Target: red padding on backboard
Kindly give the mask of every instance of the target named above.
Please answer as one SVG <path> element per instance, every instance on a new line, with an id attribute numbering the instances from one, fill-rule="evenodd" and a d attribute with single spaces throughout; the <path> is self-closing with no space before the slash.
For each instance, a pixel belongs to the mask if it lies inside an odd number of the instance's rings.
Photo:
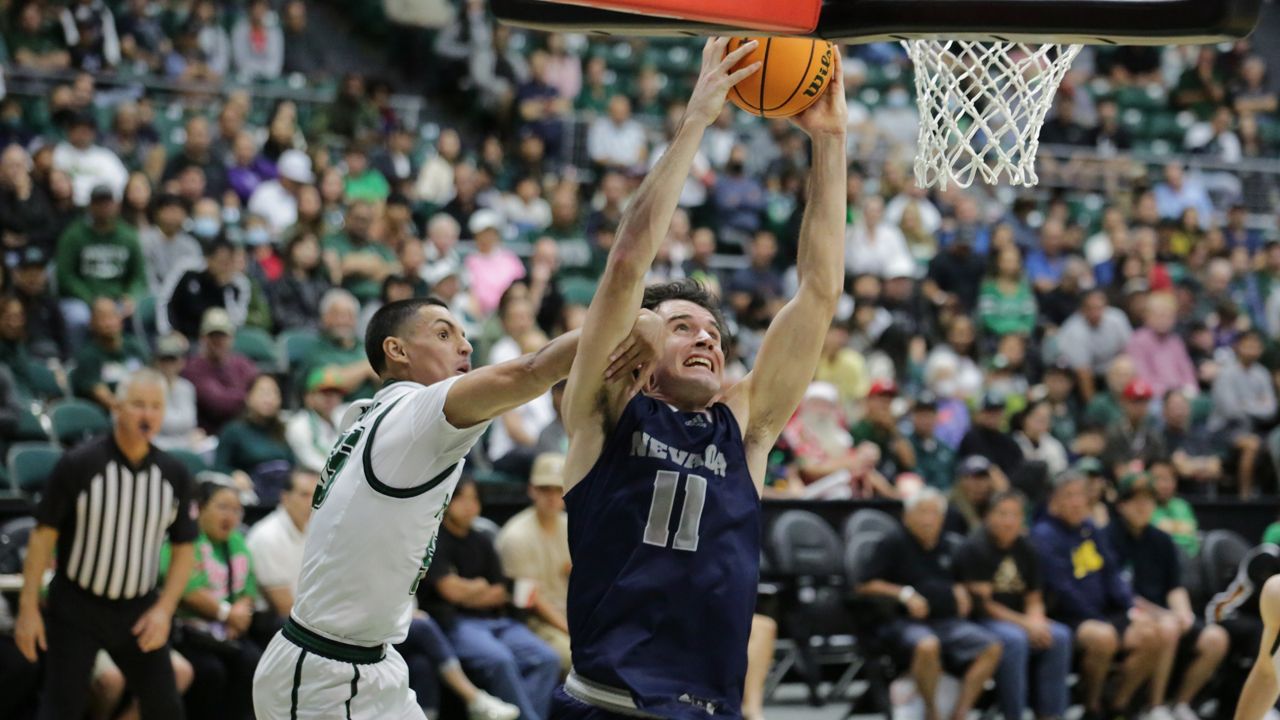
<path id="1" fill-rule="evenodd" d="M 555 0 L 564 4 L 582 5 L 635 14 L 660 16 L 736 27 L 768 33 L 795 35 L 807 35 L 815 30 L 819 19 L 822 0 Z"/>

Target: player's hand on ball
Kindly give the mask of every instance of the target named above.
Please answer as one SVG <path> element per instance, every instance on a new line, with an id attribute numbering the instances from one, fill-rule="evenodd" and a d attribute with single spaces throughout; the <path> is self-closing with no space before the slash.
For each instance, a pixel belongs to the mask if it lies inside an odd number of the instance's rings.
<path id="1" fill-rule="evenodd" d="M 661 317 L 649 310 L 641 310 L 629 335 L 614 351 L 610 356 L 610 364 L 605 373 L 605 381 L 611 381 L 630 376 L 633 382 L 633 389 L 638 389 L 644 386 L 652 372 L 654 362 L 661 354 L 664 332 L 664 323 Z"/>
<path id="2" fill-rule="evenodd" d="M 842 51 L 837 45 L 832 53 L 833 65 L 829 79 L 829 85 L 813 105 L 791 119 L 794 124 L 812 138 L 818 135 L 843 135 L 847 132 L 848 118 L 847 102 L 843 80 Z"/>
<path id="3" fill-rule="evenodd" d="M 745 43 L 730 53 L 725 52 L 730 39 L 722 37 L 709 38 L 704 47 L 700 74 L 686 109 L 686 120 L 699 123 L 701 129 L 710 126 L 720 114 L 726 101 L 729 90 L 736 84 L 759 70 L 763 63 L 754 63 L 735 72 L 731 72 L 738 61 L 756 49 L 760 43 L 756 41 Z"/>

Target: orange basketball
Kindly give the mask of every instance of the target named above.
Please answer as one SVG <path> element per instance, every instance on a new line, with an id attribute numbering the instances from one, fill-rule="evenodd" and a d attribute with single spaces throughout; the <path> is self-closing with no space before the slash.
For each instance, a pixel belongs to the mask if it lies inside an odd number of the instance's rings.
<path id="1" fill-rule="evenodd" d="M 770 37 L 766 38 L 732 38 L 725 52 L 731 52 L 741 45 L 754 39 L 760 43 L 755 50 L 740 60 L 734 70 L 759 62 L 763 63 L 759 71 L 738 83 L 729 93 L 729 99 L 741 109 L 765 118 L 784 118 L 798 114 L 813 104 L 827 88 L 834 65 L 834 46 L 829 41 L 795 37 Z"/>

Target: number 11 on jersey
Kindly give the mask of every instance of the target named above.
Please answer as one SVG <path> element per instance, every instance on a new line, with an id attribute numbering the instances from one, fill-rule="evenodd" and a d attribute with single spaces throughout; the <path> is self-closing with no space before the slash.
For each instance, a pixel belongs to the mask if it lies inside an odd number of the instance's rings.
<path id="1" fill-rule="evenodd" d="M 679 473 L 665 470 L 657 472 L 654 483 L 654 492 L 643 539 L 644 543 L 661 547 L 668 547 L 670 518 L 674 509 L 676 491 L 680 477 Z M 686 476 L 684 501 L 677 530 L 670 547 L 677 550 L 692 552 L 697 550 L 701 517 L 705 502 L 707 480 L 702 476 L 690 474 Z"/>

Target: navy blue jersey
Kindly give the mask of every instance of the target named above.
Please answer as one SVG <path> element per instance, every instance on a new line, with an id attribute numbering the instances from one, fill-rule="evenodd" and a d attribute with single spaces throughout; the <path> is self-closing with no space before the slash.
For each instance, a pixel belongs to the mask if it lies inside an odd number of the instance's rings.
<path id="1" fill-rule="evenodd" d="M 746 464 L 745 447 L 736 419 L 725 404 L 717 404 L 704 413 L 682 412 L 641 394 L 629 401 L 593 468 L 566 496 L 572 569 L 568 594 L 568 614 L 574 671 L 590 681 L 629 691 L 640 709 L 670 718 L 739 717 L 746 662 L 746 650 L 757 591 L 761 527 L 759 498 Z"/>

